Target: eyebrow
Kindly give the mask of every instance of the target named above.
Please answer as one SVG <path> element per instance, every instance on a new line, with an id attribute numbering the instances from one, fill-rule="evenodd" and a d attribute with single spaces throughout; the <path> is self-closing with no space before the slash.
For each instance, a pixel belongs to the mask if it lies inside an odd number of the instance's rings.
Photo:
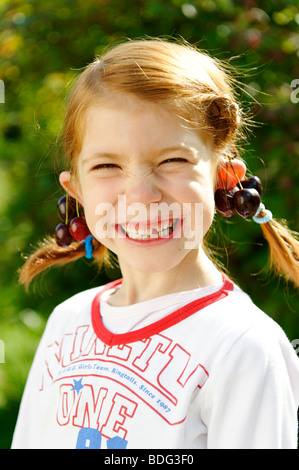
<path id="1" fill-rule="evenodd" d="M 193 158 L 195 155 L 195 149 L 185 146 L 172 146 L 174 147 L 169 147 L 157 150 L 151 152 L 151 155 L 155 158 L 161 157 L 165 154 L 173 153 L 178 152 L 183 153 L 181 152 L 192 154 Z M 85 163 L 98 158 L 116 159 L 119 160 L 123 158 L 123 157 L 117 154 L 108 152 L 96 152 L 92 154 L 83 158 L 82 162 Z"/>
<path id="2" fill-rule="evenodd" d="M 104 158 L 113 159 L 117 158 L 117 159 L 121 158 L 116 154 L 107 152 L 96 152 L 83 158 L 81 162 L 86 163 L 92 160 L 99 158 Z"/>
<path id="3" fill-rule="evenodd" d="M 190 153 L 194 156 L 195 152 L 195 149 L 193 149 L 190 147 L 183 145 L 179 146 L 175 146 L 162 149 L 152 153 L 156 156 L 161 156 L 165 154 L 173 153 L 177 152 Z"/>

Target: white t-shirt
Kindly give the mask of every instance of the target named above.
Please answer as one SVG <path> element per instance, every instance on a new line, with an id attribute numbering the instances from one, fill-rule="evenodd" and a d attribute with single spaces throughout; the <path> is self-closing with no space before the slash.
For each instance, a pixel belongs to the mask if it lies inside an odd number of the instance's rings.
<path id="1" fill-rule="evenodd" d="M 12 448 L 27 448 L 162 449 L 274 449 L 297 448 L 297 410 L 299 403 L 299 359 L 281 328 L 254 305 L 248 296 L 224 276 L 220 285 L 169 295 L 126 307 L 113 307 L 107 302 L 110 293 L 120 285 L 121 280 L 77 294 L 58 306 L 51 315 L 34 360 L 24 392 L 13 440 Z"/>

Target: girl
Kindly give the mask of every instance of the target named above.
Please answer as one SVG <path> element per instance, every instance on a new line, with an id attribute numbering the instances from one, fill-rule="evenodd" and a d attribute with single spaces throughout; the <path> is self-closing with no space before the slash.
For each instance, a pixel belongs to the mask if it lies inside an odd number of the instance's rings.
<path id="1" fill-rule="evenodd" d="M 261 183 L 255 178 L 245 178 L 245 164 L 237 156 L 236 143 L 245 120 L 234 96 L 228 74 L 220 63 L 188 45 L 151 39 L 127 42 L 113 48 L 86 68 L 73 87 L 65 117 L 64 142 L 71 169 L 60 174 L 60 182 L 68 195 L 65 206 L 60 200 L 63 222 L 56 230 L 56 239 L 50 238 L 28 259 L 21 272 L 21 281 L 27 285 L 36 274 L 55 263 L 61 264 L 86 256 L 93 256 L 97 263 L 107 258 L 108 249 L 117 255 L 123 278 L 106 285 L 77 294 L 57 307 L 50 318 L 33 363 L 23 397 L 13 442 L 13 448 L 91 448 L 102 449 L 131 448 L 198 448 L 297 448 L 297 409 L 299 401 L 299 366 L 297 356 L 280 327 L 257 307 L 216 265 L 210 253 L 206 239 L 215 211 L 214 193 L 219 211 L 226 217 L 238 213 L 259 223 L 270 244 L 272 260 L 277 270 L 298 286 L 298 242 L 286 228 L 281 226 L 260 203 Z"/>

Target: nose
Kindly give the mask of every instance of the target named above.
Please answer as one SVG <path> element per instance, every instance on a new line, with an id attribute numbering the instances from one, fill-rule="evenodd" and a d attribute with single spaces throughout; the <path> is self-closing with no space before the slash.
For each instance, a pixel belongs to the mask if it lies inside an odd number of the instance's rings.
<path id="1" fill-rule="evenodd" d="M 140 203 L 146 205 L 156 202 L 160 202 L 162 197 L 162 193 L 160 189 L 157 184 L 153 175 L 147 176 L 142 175 L 135 176 L 137 175 L 131 177 L 129 182 L 127 180 L 126 191 L 127 204 Z"/>

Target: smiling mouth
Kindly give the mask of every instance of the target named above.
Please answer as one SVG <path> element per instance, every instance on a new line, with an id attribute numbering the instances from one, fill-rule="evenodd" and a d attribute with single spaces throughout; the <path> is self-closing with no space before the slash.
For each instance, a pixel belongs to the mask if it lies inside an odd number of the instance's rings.
<path id="1" fill-rule="evenodd" d="M 129 238 L 133 240 L 146 241 L 168 238 L 172 235 L 178 223 L 179 218 L 174 220 L 152 225 L 152 227 L 150 223 L 147 227 L 140 227 L 138 223 L 134 228 L 125 227 L 121 225 L 118 226 L 122 234 Z"/>

